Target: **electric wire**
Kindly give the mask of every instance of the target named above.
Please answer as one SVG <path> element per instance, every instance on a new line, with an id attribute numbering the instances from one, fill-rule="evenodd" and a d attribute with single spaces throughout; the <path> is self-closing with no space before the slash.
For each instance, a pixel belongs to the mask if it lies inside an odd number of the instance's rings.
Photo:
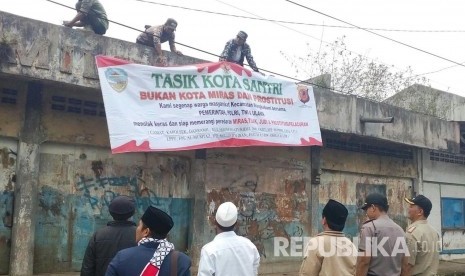
<path id="1" fill-rule="evenodd" d="M 300 7 L 330 18 L 337 21 L 341 22 L 372 34 L 388 40 L 404 46 L 424 53 L 435 57 L 455 64 L 459 66 L 465 67 L 465 65 L 461 63 L 452 60 L 433 53 L 408 44 L 397 40 L 378 33 L 372 31 L 348 22 L 327 14 L 314 9 L 293 1 L 289 0 L 284 0 L 284 1 L 295 5 Z"/>
<path id="2" fill-rule="evenodd" d="M 309 80 L 303 80 L 292 77 L 276 72 L 268 70 L 261 68 L 257 68 L 262 71 L 270 73 L 270 74 L 286 78 L 290 80 L 296 81 L 298 83 L 303 83 L 318 87 L 323 89 L 327 89 L 341 94 L 349 94 L 346 92 L 330 87 L 325 86 L 315 83 L 314 83 Z M 176 41 L 175 43 L 194 50 L 214 56 L 218 57 L 220 56 L 207 51 L 199 49 L 199 48 L 180 43 Z M 126 28 L 140 32 L 146 32 L 142 30 L 132 27 L 128 25 L 111 20 L 107 19 L 110 22 Z M 356 94 L 350 94 L 358 98 L 361 98 L 372 102 L 379 103 L 383 103 L 383 102 L 366 97 Z M 45 1 L 61 6 L 74 10 L 76 9 L 70 6 L 51 0 L 45 0 Z M 416 111 L 417 113 L 430 116 L 440 118 L 437 116 L 420 112 Z M 406 109 L 401 107 L 399 108 Z M 251 66 L 246 65 L 249 67 Z M 152 35 L 154 34 L 149 34 Z"/>
<path id="3" fill-rule="evenodd" d="M 313 83 L 306 80 L 302 80 L 288 76 L 286 76 L 286 75 L 261 68 L 257 67 L 262 71 L 267 72 L 273 75 L 275 75 L 290 79 L 291 80 L 296 81 L 300 83 L 304 83 L 308 84 L 322 88 L 328 89 L 339 93 L 346 94 L 343 91 Z M 148 33 L 146 31 L 138 29 L 122 23 L 117 22 L 113 20 L 107 19 L 110 22 L 129 29 L 137 31 L 142 33 L 143 32 L 153 36 L 159 37 L 155 35 L 154 34 Z M 194 50 L 210 55 L 217 57 L 221 57 L 220 56 L 204 50 L 185 44 L 184 44 L 177 41 L 175 43 Z M 64 4 L 51 0 L 44 0 L 70 9 L 76 10 L 74 8 Z M 251 66 L 246 65 L 249 67 Z"/>
<path id="4" fill-rule="evenodd" d="M 459 65 L 450 65 L 452 66 L 448 66 L 443 68 L 428 72 L 415 75 L 413 76 L 416 77 L 426 75 L 437 73 L 451 68 L 457 67 Z M 461 63 L 464 64 L 465 64 L 465 60 L 464 62 Z"/>
<path id="5" fill-rule="evenodd" d="M 273 22 L 278 23 L 298 25 L 312 26 L 321 27 L 338 28 L 349 29 L 359 29 L 361 28 L 351 26 L 333 25 L 310 23 L 291 21 L 287 21 L 281 20 L 271 19 L 260 17 L 252 17 L 225 13 L 205 10 L 185 7 L 181 6 L 174 5 L 161 3 L 145 0 L 133 0 L 135 1 L 147 3 L 157 5 L 175 8 L 205 13 L 231 17 L 262 21 Z M 420 30 L 398 29 L 376 28 L 363 27 L 363 29 L 375 31 L 398 32 L 421 33 L 461 33 L 465 32 L 465 30 Z"/>
<path id="6" fill-rule="evenodd" d="M 324 24 L 306 23 L 302 22 L 288 21 L 269 19 L 262 17 L 254 17 L 231 14 L 191 8 L 180 6 L 161 3 L 145 0 L 135 0 L 135 1 L 157 5 L 199 12 L 224 16 L 247 19 L 263 21 L 275 23 L 301 25 L 323 27 L 337 28 L 354 29 L 359 29 L 361 28 L 350 26 L 330 25 Z M 396 32 L 425 33 L 458 33 L 465 32 L 465 30 L 419 30 L 397 29 L 375 28 L 371 28 L 363 27 L 367 30 L 378 31 Z M 434 71 L 414 75 L 411 77 L 417 77 L 444 71 L 444 70 L 458 66 L 457 64 L 447 67 Z M 313 38 L 330 45 L 335 45 L 331 43 L 299 31 L 287 27 L 280 24 L 283 27 L 287 28 L 306 36 Z M 238 8 L 236 7 L 221 1 L 217 1 L 235 8 Z M 364 55 L 354 52 L 350 50 L 346 49 L 347 51 L 352 52 L 359 55 L 364 56 Z M 243 11 L 252 14 L 244 10 Z M 461 63 L 465 65 L 465 62 Z"/>
<path id="7" fill-rule="evenodd" d="M 343 51 L 347 51 L 358 55 L 362 58 L 366 58 L 371 60 L 371 61 L 375 63 L 379 63 L 389 67 L 394 66 L 382 61 L 376 60 L 365 55 L 356 52 L 341 46 L 334 43 L 328 42 L 324 40 L 321 38 L 317 38 L 315 37 L 299 31 L 288 26 L 285 26 L 277 22 L 271 22 L 285 28 L 303 35 L 314 39 L 324 43 L 327 45 L 329 45 L 342 49 Z M 256 14 L 255 14 L 236 6 L 229 3 L 224 2 L 221 0 L 212 0 L 218 2 L 230 7 L 251 15 L 255 16 L 259 18 L 264 18 L 260 16 Z M 443 85 L 446 85 L 430 79 L 429 79 L 426 80 Z M 413 75 L 410 77 L 414 78 L 418 76 L 419 75 Z M 348 92 L 343 92 L 346 94 L 350 94 L 350 91 L 346 91 Z M 393 67 L 399 70 L 403 70 L 402 69 L 395 67 Z"/>

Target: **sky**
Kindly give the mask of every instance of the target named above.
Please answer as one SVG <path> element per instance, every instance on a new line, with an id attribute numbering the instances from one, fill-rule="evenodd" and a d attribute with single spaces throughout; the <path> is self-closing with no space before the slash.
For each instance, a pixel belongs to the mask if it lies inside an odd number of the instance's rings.
<path id="1" fill-rule="evenodd" d="M 251 47 L 254 58 L 259 68 L 302 80 L 312 77 L 297 73 L 286 57 L 304 57 L 311 51 L 315 52 L 343 36 L 348 49 L 355 54 L 361 54 L 376 62 L 392 66 L 393 70 L 403 71 L 409 65 L 417 75 L 435 71 L 439 72 L 424 75 L 432 87 L 465 97 L 465 81 L 461 78 L 465 73 L 465 67 L 452 62 L 465 63 L 465 26 L 461 26 L 465 1 L 461 0 L 392 0 L 388 1 L 372 0 L 322 0 L 318 1 L 292 0 L 300 6 L 285 0 L 127 0 L 100 0 L 106 10 L 109 19 L 132 27 L 142 31 L 145 25 L 162 25 L 170 16 L 178 21 L 176 33 L 177 42 L 217 55 L 221 53 L 227 41 L 235 37 L 239 29 L 247 32 L 249 36 L 247 42 Z M 22 16 L 59 25 L 65 20 L 71 20 L 77 12 L 73 10 L 44 0 L 1 0 L 0 10 Z M 372 31 L 435 55 L 434 56 L 391 41 L 359 29 L 335 28 L 320 25 L 330 25 L 349 26 L 333 18 L 366 28 L 436 31 L 440 30 L 448 32 L 398 32 Z M 106 36 L 128 41 L 134 42 L 139 32 L 110 22 Z M 187 55 L 211 61 L 218 61 L 217 57 L 178 44 L 176 48 Z M 233 15 L 285 21 L 300 22 L 308 24 L 287 24 L 200 12 L 188 9 L 195 9 Z M 74 7 L 76 0 L 53 0 L 67 6 Z M 163 43 L 162 49 L 169 50 L 168 43 Z M 187 9 L 165 6 L 159 4 L 178 6 Z M 307 7 L 330 16 L 326 16 L 306 8 Z"/>

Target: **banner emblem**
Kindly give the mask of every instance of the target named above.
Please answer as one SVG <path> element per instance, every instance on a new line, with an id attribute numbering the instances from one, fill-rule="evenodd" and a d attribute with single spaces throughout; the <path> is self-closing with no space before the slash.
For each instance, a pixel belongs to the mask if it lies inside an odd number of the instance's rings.
<path id="1" fill-rule="evenodd" d="M 124 91 L 127 86 L 128 82 L 128 75 L 126 71 L 122 69 L 118 68 L 110 68 L 106 70 L 105 71 L 105 76 L 107 80 L 110 85 L 116 92 L 120 92 Z"/>

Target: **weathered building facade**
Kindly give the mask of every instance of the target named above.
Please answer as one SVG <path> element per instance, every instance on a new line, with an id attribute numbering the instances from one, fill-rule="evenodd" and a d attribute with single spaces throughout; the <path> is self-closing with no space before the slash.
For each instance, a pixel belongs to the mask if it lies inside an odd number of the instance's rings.
<path id="1" fill-rule="evenodd" d="M 46 272 L 79 271 L 89 236 L 109 220 L 108 204 L 115 195 L 132 195 L 137 203 L 136 222 L 149 204 L 165 210 L 173 216 L 176 225 L 169 237 L 178 249 L 185 251 L 197 262 L 201 246 L 215 236 L 213 224 L 215 210 L 221 202 L 228 200 L 235 202 L 240 212 L 237 232 L 251 239 L 257 246 L 262 256 L 261 272 L 295 271 L 299 258 L 275 254 L 273 238 L 278 237 L 305 237 L 319 232 L 322 208 L 330 197 L 348 205 L 350 213 L 345 233 L 354 237 L 364 216 L 357 208 L 367 193 L 375 191 L 387 194 L 391 205 L 390 214 L 404 229 L 408 222 L 403 198 L 418 192 L 436 189 L 441 175 L 431 175 L 426 166 L 435 166 L 424 153 L 433 150 L 454 154 L 459 152 L 459 124 L 412 112 L 386 104 L 372 102 L 352 96 L 340 95 L 315 86 L 314 90 L 324 144 L 323 148 L 285 147 L 222 148 L 190 151 L 122 154 L 111 155 L 105 113 L 93 56 L 99 54 L 110 55 L 140 63 L 153 64 L 155 60 L 152 49 L 131 43 L 23 18 L 0 12 L 0 217 L 0 274 L 23 275 Z M 188 57 L 179 57 L 166 53 L 170 65 L 194 64 L 202 61 Z M 393 123 L 374 123 L 364 119 L 377 118 L 394 117 Z M 463 180 L 447 180 L 454 183 Z"/>
<path id="2" fill-rule="evenodd" d="M 429 220 L 437 230 L 441 232 L 442 242 L 442 258 L 446 259 L 465 258 L 465 138 L 465 98 L 454 94 L 420 85 L 414 85 L 389 98 L 386 102 L 398 106 L 438 116 L 445 120 L 457 123 L 460 130 L 460 147 L 459 152 L 452 153 L 434 149 L 424 149 L 420 152 L 421 158 L 420 175 L 421 183 L 419 191 L 429 197 L 434 205 L 439 207 L 433 209 Z"/>

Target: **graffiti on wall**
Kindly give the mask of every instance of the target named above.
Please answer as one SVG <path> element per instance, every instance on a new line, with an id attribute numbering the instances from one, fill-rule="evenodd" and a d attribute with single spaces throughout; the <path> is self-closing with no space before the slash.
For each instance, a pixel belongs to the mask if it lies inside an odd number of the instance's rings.
<path id="1" fill-rule="evenodd" d="M 17 153 L 12 149 L 4 147 L 5 148 L 0 148 L 0 274 L 7 274 L 9 265 L 9 257 L 11 245 L 11 229 L 13 221 L 14 187 L 16 181 L 15 170 Z"/>
<path id="2" fill-rule="evenodd" d="M 2 148 L 0 151 L 0 158 L 1 166 L 0 170 L 3 170 L 4 177 L 7 180 L 3 183 L 0 183 L 0 188 L 4 189 L 0 194 L 0 216 L 4 227 L 12 228 L 13 212 L 13 202 L 14 184 L 16 181 L 16 177 L 14 169 L 16 162 L 16 157 L 17 153 L 9 148 Z"/>
<path id="3" fill-rule="evenodd" d="M 257 193 L 256 190 L 258 183 L 258 176 L 254 174 L 249 174 L 232 181 L 228 187 L 210 191 L 207 196 L 208 204 L 208 215 L 210 224 L 214 226 L 215 220 L 215 214 L 216 210 L 221 203 L 228 201 L 233 202 L 238 208 L 237 234 L 249 238 L 256 246 L 261 255 L 266 258 L 272 256 L 272 245 L 274 237 L 302 237 L 309 233 L 308 215 L 307 210 L 308 198 L 305 192 L 305 180 L 285 180 L 283 184 L 285 188 L 285 194 Z"/>
<path id="4" fill-rule="evenodd" d="M 182 251 L 187 250 L 189 243 L 188 239 L 190 231 L 193 200 L 188 198 L 161 197 L 145 182 L 146 176 L 142 167 L 136 166 L 129 168 L 129 174 L 116 176 L 106 176 L 104 163 L 98 160 L 90 163 L 91 175 L 80 174 L 76 176 L 71 194 L 59 190 L 54 183 L 47 184 L 43 183 L 40 189 L 38 218 L 36 226 L 36 254 L 34 267 L 36 271 L 41 273 L 67 271 L 80 269 L 83 256 L 89 240 L 94 231 L 104 226 L 111 218 L 108 209 L 110 203 L 117 195 L 127 195 L 135 198 L 136 212 L 132 220 L 137 222 L 147 207 L 151 205 L 164 210 L 172 216 L 175 226 L 170 233 L 170 239 L 175 245 L 177 249 Z M 178 177 L 185 177 L 185 173 L 179 170 L 189 167 L 176 166 L 171 168 L 176 162 L 169 163 L 159 166 L 157 172 L 149 172 L 154 179 L 167 184 L 175 182 Z"/>

